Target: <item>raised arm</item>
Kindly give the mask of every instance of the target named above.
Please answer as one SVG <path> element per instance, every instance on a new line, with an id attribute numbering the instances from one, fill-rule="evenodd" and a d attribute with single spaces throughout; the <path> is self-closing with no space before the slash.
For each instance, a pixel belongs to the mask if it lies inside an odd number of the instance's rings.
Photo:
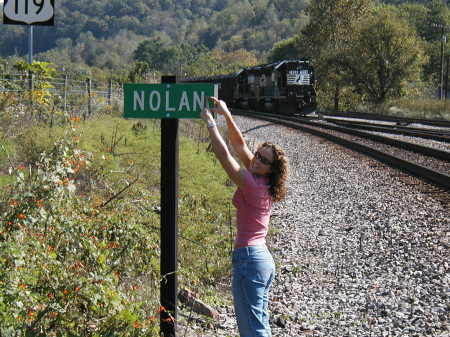
<path id="1" fill-rule="evenodd" d="M 211 97 L 215 104 L 213 111 L 223 115 L 225 118 L 228 130 L 229 136 L 230 141 L 232 146 L 236 152 L 239 158 L 247 169 L 249 168 L 251 160 L 253 159 L 253 153 L 249 149 L 241 132 L 238 127 L 234 121 L 232 116 L 225 102 L 214 97 Z"/>
<path id="2" fill-rule="evenodd" d="M 213 117 L 210 111 L 205 109 L 201 114 L 201 118 L 207 123 L 213 151 L 216 156 L 229 177 L 237 186 L 242 188 L 244 185 L 244 169 L 240 167 L 240 166 L 231 154 L 219 132 Z"/>

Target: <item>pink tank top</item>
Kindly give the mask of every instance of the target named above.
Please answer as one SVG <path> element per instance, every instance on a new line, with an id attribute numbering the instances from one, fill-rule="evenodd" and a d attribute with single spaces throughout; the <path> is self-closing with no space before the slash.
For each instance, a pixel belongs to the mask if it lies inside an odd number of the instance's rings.
<path id="1" fill-rule="evenodd" d="M 237 189 L 233 197 L 232 201 L 237 210 L 237 236 L 234 244 L 236 248 L 265 244 L 265 238 L 267 234 L 271 212 L 272 203 L 272 199 L 269 193 L 268 179 L 264 177 L 260 177 L 252 174 L 245 169 L 244 178 L 244 186 Z"/>

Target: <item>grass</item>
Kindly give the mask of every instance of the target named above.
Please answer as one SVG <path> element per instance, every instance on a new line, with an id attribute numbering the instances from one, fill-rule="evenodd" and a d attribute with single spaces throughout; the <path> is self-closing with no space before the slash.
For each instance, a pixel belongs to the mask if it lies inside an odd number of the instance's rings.
<path id="1" fill-rule="evenodd" d="M 401 99 L 392 103 L 393 106 L 398 107 L 398 112 L 397 112 L 400 116 L 417 118 L 424 119 L 437 119 L 450 120 L 450 104 L 447 100 L 427 99 L 417 99 L 413 100 L 409 99 Z"/>
<path id="2" fill-rule="evenodd" d="M 394 100 L 382 105 L 373 106 L 373 105 L 362 107 L 359 109 L 364 112 L 372 112 L 392 116 L 418 119 L 441 120 L 446 120 L 450 121 L 450 102 L 443 100 L 419 98 L 415 99 L 405 98 Z"/>

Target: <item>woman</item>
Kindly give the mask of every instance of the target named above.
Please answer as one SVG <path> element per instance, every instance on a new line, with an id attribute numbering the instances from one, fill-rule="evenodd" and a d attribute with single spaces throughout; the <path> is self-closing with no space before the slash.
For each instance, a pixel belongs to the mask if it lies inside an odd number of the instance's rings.
<path id="1" fill-rule="evenodd" d="M 284 199 L 286 192 L 285 182 L 288 174 L 286 155 L 279 147 L 267 142 L 262 144 L 254 154 L 249 149 L 228 108 L 225 102 L 212 97 L 215 107 L 211 110 L 225 116 L 231 144 L 244 166 L 243 169 L 232 156 L 218 130 L 211 112 L 207 108 L 202 112 L 201 117 L 207 123 L 213 151 L 230 178 L 238 186 L 233 198 L 233 203 L 237 210 L 237 236 L 234 243 L 232 288 L 235 311 L 239 330 L 241 337 L 271 337 L 271 330 L 269 324 L 268 301 L 269 289 L 275 274 L 275 267 L 273 259 L 265 244 L 265 238 L 267 234 L 271 211 L 272 203 Z"/>

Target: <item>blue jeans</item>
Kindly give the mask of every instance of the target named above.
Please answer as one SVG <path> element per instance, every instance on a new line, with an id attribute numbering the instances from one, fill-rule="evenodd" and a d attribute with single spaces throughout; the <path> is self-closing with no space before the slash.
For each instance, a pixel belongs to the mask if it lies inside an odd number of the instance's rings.
<path id="1" fill-rule="evenodd" d="M 268 307 L 269 297 L 268 295 L 270 286 L 275 275 L 275 265 L 272 256 L 265 245 L 250 246 L 234 249 L 232 261 L 233 265 L 232 290 L 234 302 L 234 306 L 240 335 L 240 337 L 271 337 L 271 331 L 269 323 L 269 316 Z"/>

